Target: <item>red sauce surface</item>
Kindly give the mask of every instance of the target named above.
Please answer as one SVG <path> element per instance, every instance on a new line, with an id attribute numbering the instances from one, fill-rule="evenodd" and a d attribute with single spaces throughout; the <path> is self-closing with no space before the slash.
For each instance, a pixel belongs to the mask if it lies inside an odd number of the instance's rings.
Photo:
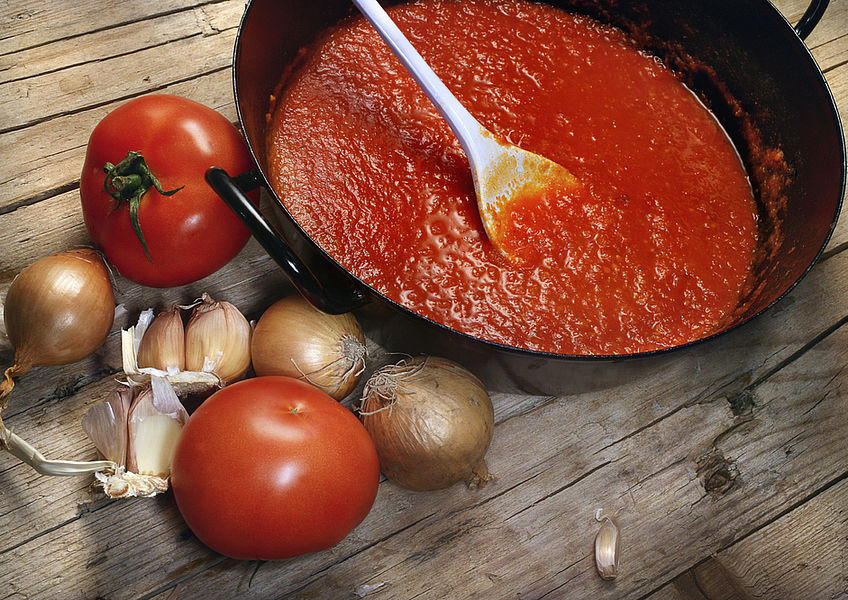
<path id="1" fill-rule="evenodd" d="M 510 142 L 559 162 L 580 180 L 579 188 L 525 202 L 514 212 L 509 235 L 522 260 L 509 262 L 487 241 L 479 219 L 468 162 L 456 138 L 418 87 L 364 19 L 353 18 L 324 35 L 286 80 L 274 111 L 268 141 L 270 172 L 277 193 L 300 225 L 347 269 L 384 294 L 424 316 L 471 335 L 517 347 L 568 354 L 624 354 L 672 346 L 711 334 L 737 305 L 749 279 L 756 239 L 756 208 L 743 167 L 728 138 L 710 113 L 659 61 L 635 48 L 622 32 L 554 8 L 519 0 L 425 0 L 392 8 L 389 13 L 444 82 L 481 123 Z"/>

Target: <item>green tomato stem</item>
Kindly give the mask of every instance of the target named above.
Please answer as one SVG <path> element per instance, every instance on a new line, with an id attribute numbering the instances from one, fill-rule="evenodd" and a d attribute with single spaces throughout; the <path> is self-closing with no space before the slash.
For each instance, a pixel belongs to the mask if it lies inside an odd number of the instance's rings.
<path id="1" fill-rule="evenodd" d="M 137 237 L 141 243 L 148 261 L 152 263 L 148 247 L 141 228 L 138 212 L 141 200 L 144 195 L 151 187 L 164 196 L 171 196 L 185 186 L 166 191 L 149 168 L 142 154 L 135 151 L 129 151 L 124 159 L 116 165 L 108 162 L 104 166 L 105 177 L 104 189 L 115 201 L 115 211 L 125 202 L 128 202 L 131 223 Z"/>

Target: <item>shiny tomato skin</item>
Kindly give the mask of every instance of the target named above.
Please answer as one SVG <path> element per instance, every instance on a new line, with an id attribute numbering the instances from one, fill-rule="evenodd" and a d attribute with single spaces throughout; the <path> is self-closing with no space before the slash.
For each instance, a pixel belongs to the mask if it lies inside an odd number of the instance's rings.
<path id="1" fill-rule="evenodd" d="M 278 560 L 330 548 L 339 542 L 365 518 L 375 501 L 380 474 L 377 454 L 371 438 L 354 414 L 322 391 L 309 384 L 286 376 L 264 376 L 237 382 L 214 393 L 192 414 L 178 441 L 172 465 L 171 482 L 178 509 L 196 537 L 214 551 L 236 559 Z"/>
<path id="2" fill-rule="evenodd" d="M 125 277 L 140 284 L 153 287 L 173 287 L 193 282 L 214 272 L 231 260 L 244 246 L 249 237 L 247 228 L 209 186 L 203 177 L 210 166 L 218 166 L 235 176 L 255 168 L 245 141 L 235 127 L 220 113 L 194 101 L 177 96 L 156 94 L 136 98 L 118 107 L 103 118 L 91 133 L 80 181 L 80 193 L 84 220 L 90 236 L 112 265 Z M 185 186 L 172 196 L 164 196 L 151 187 L 142 198 L 139 209 L 139 221 L 150 255 L 149 261 L 131 223 L 127 201 L 116 211 L 116 201 L 104 189 L 106 163 L 118 164 L 131 151 L 139 151 L 165 191 Z"/>

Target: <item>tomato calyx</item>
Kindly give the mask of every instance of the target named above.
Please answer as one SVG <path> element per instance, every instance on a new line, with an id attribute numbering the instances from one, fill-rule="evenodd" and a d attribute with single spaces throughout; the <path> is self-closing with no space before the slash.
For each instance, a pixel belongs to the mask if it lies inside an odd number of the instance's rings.
<path id="1" fill-rule="evenodd" d="M 152 262 L 139 220 L 138 213 L 141 200 L 144 195 L 152 186 L 163 196 L 170 196 L 182 189 L 184 185 L 172 190 L 166 191 L 150 169 L 141 153 L 134 151 L 129 151 L 124 159 L 116 165 L 108 162 L 104 165 L 105 178 L 104 189 L 116 202 L 113 210 L 117 210 L 124 202 L 128 202 L 131 223 L 136 235 L 141 243 L 148 261 Z"/>

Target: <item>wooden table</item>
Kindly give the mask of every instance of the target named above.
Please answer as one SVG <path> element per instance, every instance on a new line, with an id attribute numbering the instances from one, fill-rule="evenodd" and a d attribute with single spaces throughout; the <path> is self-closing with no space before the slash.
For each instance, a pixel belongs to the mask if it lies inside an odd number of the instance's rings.
<path id="1" fill-rule="evenodd" d="M 714 343 L 672 360 L 650 377 L 614 388 L 562 397 L 493 393 L 497 425 L 487 462 L 498 479 L 480 491 L 458 486 L 435 493 L 413 493 L 382 482 L 373 511 L 347 539 L 331 550 L 276 563 L 238 562 L 215 554 L 198 542 L 184 525 L 170 493 L 153 499 L 107 500 L 87 478 L 43 478 L 6 453 L 0 453 L 0 596 L 7 598 L 458 598 L 843 599 L 848 596 L 848 225 L 843 218 L 820 262 L 793 292 L 765 316 Z M 231 53 L 244 2 L 187 0 L 105 2 L 32 0 L 0 3 L 0 191 L 0 282 L 3 292 L 19 270 L 44 255 L 89 243 L 79 209 L 78 180 L 89 133 L 105 114 L 133 96 L 162 91 L 194 98 L 236 121 L 231 86 Z M 93 459 L 96 453 L 79 425 L 83 413 L 107 394 L 120 370 L 119 330 L 132 323 L 141 309 L 194 299 L 204 291 L 237 304 L 251 319 L 290 289 L 279 270 L 254 241 L 234 261 L 215 275 L 184 288 L 157 291 L 116 277 L 117 319 L 105 347 L 76 366 L 38 368 L 19 380 L 4 420 L 50 458 Z M 844 115 L 848 115 L 848 0 L 835 0 L 807 42 L 828 80 Z M 592 561 L 597 508 L 619 515 L 623 540 L 620 578 L 611 583 L 598 578 Z M 777 5 L 791 23 L 801 18 L 804 0 L 778 0 Z M 380 350 L 372 343 L 372 370 L 380 365 Z M 12 364 L 11 350 L 2 348 L 0 365 Z"/>

